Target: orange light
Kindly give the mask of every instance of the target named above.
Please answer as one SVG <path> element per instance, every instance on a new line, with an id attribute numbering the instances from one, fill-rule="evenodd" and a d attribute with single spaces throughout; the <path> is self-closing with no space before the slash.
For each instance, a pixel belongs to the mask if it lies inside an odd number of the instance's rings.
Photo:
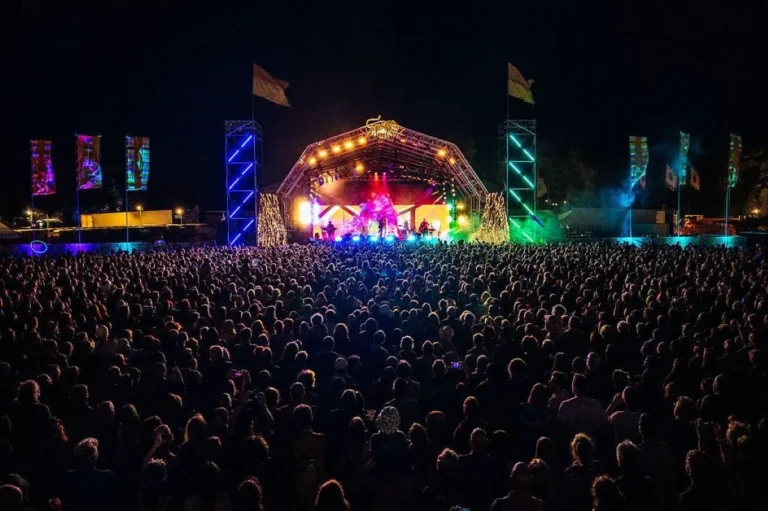
<path id="1" fill-rule="evenodd" d="M 318 152 L 318 156 L 321 158 L 323 158 L 327 157 L 328 154 L 326 150 L 322 149 Z"/>
<path id="2" fill-rule="evenodd" d="M 355 170 L 358 172 L 362 172 L 364 169 L 364 167 L 362 163 L 358 163 L 355 167 Z"/>
<path id="3" fill-rule="evenodd" d="M 309 160 L 309 164 L 311 165 L 315 165 L 317 161 L 315 157 L 310 157 Z"/>
<path id="4" fill-rule="evenodd" d="M 335 153 L 339 153 L 341 150 L 341 146 L 337 145 L 334 145 L 332 148 L 332 152 Z"/>
<path id="5" fill-rule="evenodd" d="M 439 157 L 445 157 L 447 153 L 444 149 L 439 149 L 437 153 Z"/>
<path id="6" fill-rule="evenodd" d="M 364 145 L 367 143 L 367 139 L 364 137 L 362 136 L 358 138 L 358 144 L 360 145 Z"/>
<path id="7" fill-rule="evenodd" d="M 405 138 L 401 138 L 400 141 L 402 143 L 406 143 L 406 139 Z"/>
<path id="8" fill-rule="evenodd" d="M 451 164 L 455 164 L 455 159 L 451 157 L 450 159 L 449 157 L 449 163 Z"/>
<path id="9" fill-rule="evenodd" d="M 344 142 L 344 148 L 350 150 L 348 149 L 352 149 L 354 144 L 353 143 L 353 142 L 348 140 Z"/>

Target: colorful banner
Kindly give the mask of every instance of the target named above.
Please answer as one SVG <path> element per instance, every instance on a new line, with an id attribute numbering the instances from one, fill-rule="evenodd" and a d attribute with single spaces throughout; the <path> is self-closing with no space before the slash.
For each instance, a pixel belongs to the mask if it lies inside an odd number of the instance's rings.
<path id="1" fill-rule="evenodd" d="M 147 190 L 148 181 L 150 166 L 150 141 L 149 137 L 126 136 L 126 187 L 127 191 L 143 191 Z"/>
<path id="2" fill-rule="evenodd" d="M 101 136 L 77 135 L 77 149 L 76 153 L 77 159 L 77 186 L 79 190 L 101 188 L 103 179 L 100 158 L 100 144 Z"/>
<path id="3" fill-rule="evenodd" d="M 679 174 L 679 182 L 681 186 L 685 185 L 687 181 L 688 155 L 690 144 L 690 134 L 680 132 L 679 161 L 678 160 Z"/>
<path id="4" fill-rule="evenodd" d="M 666 164 L 666 169 L 665 182 L 668 188 L 672 191 L 677 190 L 678 182 L 678 177 L 670 166 Z"/>
<path id="5" fill-rule="evenodd" d="M 648 144 L 647 137 L 629 136 L 630 158 L 631 186 L 633 187 L 645 176 L 649 158 Z"/>
<path id="6" fill-rule="evenodd" d="M 727 181 L 729 187 L 734 187 L 738 181 L 740 173 L 740 162 L 742 150 L 742 138 L 739 136 L 734 134 L 730 134 L 730 150 L 728 170 L 728 177 Z"/>
<path id="7" fill-rule="evenodd" d="M 695 168 L 691 168 L 690 178 L 691 176 L 690 183 L 692 188 L 698 191 L 700 190 L 700 177 L 698 173 Z"/>
<path id="8" fill-rule="evenodd" d="M 30 140 L 31 154 L 32 190 L 32 196 L 38 196 L 51 195 L 56 193 L 55 177 L 51 157 L 51 140 Z"/>

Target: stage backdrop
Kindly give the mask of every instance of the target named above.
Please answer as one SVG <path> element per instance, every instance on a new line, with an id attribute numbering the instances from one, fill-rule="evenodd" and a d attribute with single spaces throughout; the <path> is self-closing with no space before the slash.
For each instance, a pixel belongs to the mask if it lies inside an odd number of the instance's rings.
<path id="1" fill-rule="evenodd" d="M 78 190 L 98 188 L 102 187 L 102 173 L 100 157 L 100 144 L 101 136 L 77 135 L 77 172 Z"/>
<path id="2" fill-rule="evenodd" d="M 126 136 L 126 185 L 127 191 L 144 191 L 147 189 L 150 166 L 150 137 Z"/>
<path id="3" fill-rule="evenodd" d="M 51 140 L 30 140 L 31 150 L 32 193 L 33 196 L 51 195 L 56 193 L 55 177 L 51 157 Z"/>

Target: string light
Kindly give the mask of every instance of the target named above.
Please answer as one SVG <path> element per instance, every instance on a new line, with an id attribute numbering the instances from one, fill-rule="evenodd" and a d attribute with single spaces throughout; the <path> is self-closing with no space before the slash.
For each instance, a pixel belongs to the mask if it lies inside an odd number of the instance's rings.
<path id="1" fill-rule="evenodd" d="M 258 239 L 258 245 L 262 247 L 272 247 L 285 244 L 287 241 L 287 232 L 280 213 L 279 202 L 276 194 L 266 193 L 262 193 L 259 197 Z"/>

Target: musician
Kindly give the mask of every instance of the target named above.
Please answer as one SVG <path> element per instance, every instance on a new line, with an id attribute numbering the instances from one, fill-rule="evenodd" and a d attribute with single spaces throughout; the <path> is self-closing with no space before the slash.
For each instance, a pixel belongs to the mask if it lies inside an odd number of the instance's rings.
<path id="1" fill-rule="evenodd" d="M 423 235 L 427 233 L 430 229 L 430 225 L 427 221 L 425 217 L 420 224 L 419 227 L 419 233 Z"/>
<path id="2" fill-rule="evenodd" d="M 386 217 L 382 216 L 380 216 L 378 220 L 378 227 L 379 237 L 383 237 L 386 229 L 387 222 Z"/>
<path id="3" fill-rule="evenodd" d="M 328 238 L 333 239 L 334 239 L 335 235 L 336 228 L 330 219 L 325 229 L 326 233 L 327 231 Z"/>

